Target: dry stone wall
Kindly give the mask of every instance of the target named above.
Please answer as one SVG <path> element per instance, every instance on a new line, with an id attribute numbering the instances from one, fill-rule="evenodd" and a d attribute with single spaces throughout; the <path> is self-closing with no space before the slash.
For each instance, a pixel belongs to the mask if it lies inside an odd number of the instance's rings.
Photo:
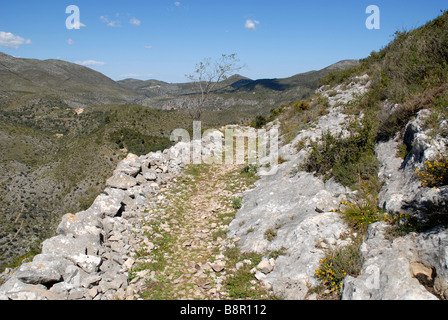
<path id="1" fill-rule="evenodd" d="M 133 221 L 144 217 L 145 211 L 160 195 L 160 190 L 180 172 L 185 165 L 180 156 L 181 150 L 180 145 L 176 145 L 169 149 L 138 157 L 132 153 L 119 163 L 112 177 L 107 180 L 107 188 L 95 200 L 89 209 L 73 214 L 69 213 L 63 216 L 57 228 L 57 236 L 43 241 L 41 253 L 35 256 L 32 262 L 24 263 L 16 270 L 7 270 L 2 276 L 6 281 L 0 288 L 0 299 L 39 300 L 71 300 L 86 299 L 103 300 L 132 298 L 133 291 L 129 281 L 129 273 L 135 261 L 136 249 L 143 240 L 147 249 L 151 249 L 147 239 L 140 239 L 133 228 Z"/>

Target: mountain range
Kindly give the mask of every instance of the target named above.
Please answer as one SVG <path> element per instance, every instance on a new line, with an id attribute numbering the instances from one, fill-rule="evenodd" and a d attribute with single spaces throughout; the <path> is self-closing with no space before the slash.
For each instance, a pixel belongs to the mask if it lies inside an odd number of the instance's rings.
<path id="1" fill-rule="evenodd" d="M 156 80 L 147 80 L 127 79 L 119 81 L 114 81 L 101 73 L 80 65 L 59 60 L 43 60 L 16 58 L 0 52 L 0 95 L 37 93 L 57 97 L 69 106 L 75 108 L 83 108 L 96 105 L 115 104 L 133 104 L 162 109 L 180 108 L 182 98 L 195 92 L 195 87 L 193 83 L 168 83 Z M 260 97 L 269 94 L 276 96 L 270 107 L 274 107 L 276 102 L 280 100 L 286 102 L 306 96 L 312 91 L 316 89 L 318 80 L 332 71 L 351 66 L 359 62 L 356 60 L 345 60 L 318 71 L 313 71 L 281 79 L 265 79 L 253 80 L 240 75 L 235 75 L 222 82 L 219 90 L 213 93 L 225 100 L 226 107 L 235 107 L 253 109 L 254 100 L 261 101 Z M 229 102 L 229 95 L 238 96 L 238 100 Z M 261 110 L 266 111 L 266 107 L 262 106 Z"/>

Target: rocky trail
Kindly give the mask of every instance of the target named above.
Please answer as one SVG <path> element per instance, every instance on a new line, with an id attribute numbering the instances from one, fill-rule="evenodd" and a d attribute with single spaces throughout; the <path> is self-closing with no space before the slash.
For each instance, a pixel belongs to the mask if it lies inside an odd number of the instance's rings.
<path id="1" fill-rule="evenodd" d="M 226 238 L 228 224 L 235 212 L 232 199 L 234 191 L 242 191 L 247 188 L 247 180 L 240 176 L 241 166 L 231 165 L 216 165 L 212 166 L 194 166 L 190 168 L 162 193 L 159 202 L 160 206 L 150 211 L 148 221 L 142 228 L 149 239 L 153 239 L 155 248 L 149 253 L 138 258 L 145 271 L 137 271 L 135 275 L 140 275 L 142 279 L 148 279 L 142 293 L 145 298 L 154 299 L 222 299 L 230 296 L 225 284 L 229 276 L 235 269 L 230 266 L 226 256 L 226 250 L 235 246 L 234 241 Z M 251 264 L 250 260 L 245 261 Z"/>
<path id="2" fill-rule="evenodd" d="M 183 145 L 179 143 L 169 149 L 139 157 L 130 153 L 118 166 L 107 182 L 108 187 L 95 200 L 90 209 L 74 214 L 66 213 L 57 229 L 57 236 L 43 241 L 41 253 L 14 270 L 8 269 L 1 275 L 0 280 L 4 282 L 0 289 L 0 299 L 38 300 L 43 299 L 57 300 L 168 299 L 198 299 L 267 298 L 267 292 L 254 276 L 262 256 L 258 254 L 241 253 L 236 243 L 238 238 L 232 239 L 227 237 L 228 228 L 241 204 L 241 192 L 251 188 L 258 177 L 255 171 L 243 170 L 247 165 L 209 165 L 205 164 L 187 165 L 182 159 Z M 203 140 L 203 152 L 207 154 L 209 144 Z"/>

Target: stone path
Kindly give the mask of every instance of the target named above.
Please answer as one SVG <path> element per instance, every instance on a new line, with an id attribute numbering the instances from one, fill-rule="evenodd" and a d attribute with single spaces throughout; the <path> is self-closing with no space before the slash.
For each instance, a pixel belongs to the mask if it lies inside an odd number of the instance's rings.
<path id="1" fill-rule="evenodd" d="M 130 283 L 140 283 L 138 296 L 147 299 L 222 299 L 231 298 L 225 283 L 245 263 L 249 265 L 253 263 L 248 258 L 236 265 L 228 260 L 226 249 L 235 248 L 235 242 L 239 239 L 227 239 L 226 235 L 229 224 L 234 217 L 233 198 L 235 193 L 241 192 L 248 188 L 251 181 L 241 174 L 241 166 L 231 165 L 197 165 L 188 168 L 167 187 L 158 198 L 154 209 L 149 212 L 145 222 L 140 228 L 147 240 L 143 241 L 153 250 L 145 250 L 137 260 L 134 270 L 136 276 Z M 252 282 L 254 290 L 259 290 L 254 277 Z"/>

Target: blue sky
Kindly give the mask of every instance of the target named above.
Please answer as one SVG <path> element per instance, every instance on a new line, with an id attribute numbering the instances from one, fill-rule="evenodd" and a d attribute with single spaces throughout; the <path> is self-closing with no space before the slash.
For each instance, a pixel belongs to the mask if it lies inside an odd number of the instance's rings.
<path id="1" fill-rule="evenodd" d="M 85 65 L 102 73 L 115 80 L 127 78 L 154 79 L 170 82 L 187 82 L 186 74 L 192 72 L 196 63 L 207 57 L 217 57 L 224 53 L 236 53 L 242 64 L 247 65 L 240 73 L 253 79 L 290 77 L 295 74 L 323 68 L 340 60 L 364 58 L 374 50 L 378 50 L 392 40 L 393 33 L 398 30 L 415 28 L 440 15 L 440 9 L 448 9 L 447 0 L 339 0 L 275 0 L 120 0 L 71 0 L 27 1 L 17 0 L 0 3 L 0 51 L 23 58 L 49 59 L 60 59 Z M 370 30 L 366 28 L 366 8 L 370 5 L 377 5 L 380 10 L 380 30 Z M 70 5 L 77 5 L 80 11 L 81 29 L 66 29 L 66 8 Z"/>

